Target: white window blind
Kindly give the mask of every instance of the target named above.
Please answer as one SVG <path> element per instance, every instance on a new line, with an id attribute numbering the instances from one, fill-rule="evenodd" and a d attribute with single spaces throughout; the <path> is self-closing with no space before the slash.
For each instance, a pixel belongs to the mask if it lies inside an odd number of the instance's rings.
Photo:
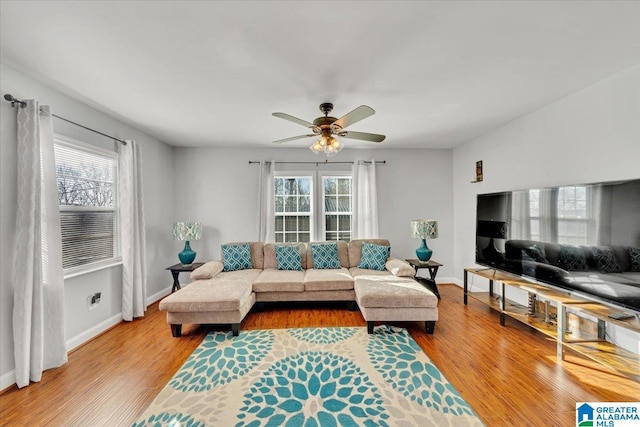
<path id="1" fill-rule="evenodd" d="M 55 145 L 55 154 L 58 195 L 60 207 L 63 261 L 65 272 L 75 271 L 84 266 L 88 267 L 101 262 L 110 261 L 119 256 L 117 232 L 117 159 L 116 154 L 87 147 L 79 143 L 74 143 L 56 138 Z"/>

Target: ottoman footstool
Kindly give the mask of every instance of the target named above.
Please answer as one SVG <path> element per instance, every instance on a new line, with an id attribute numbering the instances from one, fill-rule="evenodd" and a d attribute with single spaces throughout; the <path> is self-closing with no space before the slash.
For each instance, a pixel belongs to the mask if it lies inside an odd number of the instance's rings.
<path id="1" fill-rule="evenodd" d="M 197 281 L 166 297 L 160 302 L 159 309 L 167 312 L 167 323 L 170 325 L 173 337 L 181 336 L 182 324 L 188 323 L 199 324 L 231 324 L 233 336 L 238 336 L 241 321 L 246 315 L 255 303 L 255 295 L 251 290 L 251 283 L 239 281 L 229 281 L 213 279 L 204 281 Z"/>
<path id="2" fill-rule="evenodd" d="M 360 276 L 355 279 L 354 288 L 356 295 L 356 301 L 367 323 L 368 334 L 373 332 L 374 321 L 424 321 L 426 333 L 433 334 L 438 315 L 438 299 L 435 294 L 412 279 L 398 277 L 380 276 Z"/>

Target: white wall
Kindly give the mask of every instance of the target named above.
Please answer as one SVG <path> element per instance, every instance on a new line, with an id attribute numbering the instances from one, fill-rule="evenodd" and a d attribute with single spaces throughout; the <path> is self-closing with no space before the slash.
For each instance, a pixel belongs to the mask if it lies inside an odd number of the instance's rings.
<path id="1" fill-rule="evenodd" d="M 461 282 L 464 268 L 474 266 L 474 237 L 477 194 L 497 191 L 594 182 L 640 177 L 640 64 L 627 69 L 456 148 L 453 154 L 454 220 L 454 274 Z M 474 178 L 476 160 L 484 160 L 484 182 L 470 183 Z M 476 278 L 476 284 L 483 287 L 482 282 Z"/>
<path id="2" fill-rule="evenodd" d="M 141 143 L 143 160 L 144 200 L 146 212 L 148 269 L 148 296 L 166 293 L 171 284 L 171 275 L 164 270 L 173 260 L 171 233 L 171 223 L 173 216 L 173 148 L 111 117 L 45 86 L 5 65 L 0 65 L 0 91 L 3 95 L 9 93 L 20 99 L 36 99 L 42 104 L 51 106 L 53 113 L 122 139 L 127 138 L 133 139 Z M 13 294 L 13 250 L 15 242 L 14 226 L 16 217 L 17 185 L 17 170 L 15 109 L 3 99 L 0 103 L 0 138 L 0 231 L 0 389 L 13 382 L 12 373 L 14 366 L 12 328 Z M 66 332 L 68 347 L 78 345 L 121 319 L 121 267 L 117 266 L 65 280 L 65 312 Z M 114 143 L 110 140 L 54 118 L 54 132 L 106 148 L 113 149 Z M 101 304 L 94 310 L 88 311 L 86 298 L 94 292 L 102 292 Z"/>
<path id="3" fill-rule="evenodd" d="M 176 189 L 176 220 L 195 220 L 203 222 L 203 240 L 190 243 L 199 260 L 220 259 L 220 245 L 225 242 L 257 239 L 256 212 L 258 189 L 259 165 L 248 165 L 249 160 L 304 161 L 324 161 L 326 157 L 314 154 L 305 148 L 279 149 L 187 148 L 175 148 Z M 433 259 L 444 264 L 437 275 L 440 280 L 453 274 L 453 259 L 452 150 L 363 150 L 344 149 L 338 156 L 330 160 L 340 161 L 365 160 L 385 160 L 387 164 L 377 164 L 377 171 L 379 211 L 379 235 L 391 241 L 393 256 L 401 258 L 415 257 L 415 250 L 419 245 L 419 241 L 411 237 L 410 220 L 420 218 L 433 218 L 439 221 L 439 238 L 429 241 L 429 245 L 434 251 Z M 350 170 L 351 165 L 322 165 L 277 165 L 277 170 Z M 182 246 L 180 242 L 174 242 L 174 252 L 179 252 Z"/>

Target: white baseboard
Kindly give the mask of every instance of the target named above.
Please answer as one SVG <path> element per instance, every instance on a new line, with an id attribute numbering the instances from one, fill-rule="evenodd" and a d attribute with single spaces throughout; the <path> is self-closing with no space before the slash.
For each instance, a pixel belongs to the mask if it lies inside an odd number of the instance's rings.
<path id="1" fill-rule="evenodd" d="M 459 279 L 452 277 L 444 277 L 440 278 L 437 278 L 436 281 L 437 284 L 447 283 L 448 284 L 454 284 L 461 287 L 463 286 L 463 282 Z"/>
<path id="2" fill-rule="evenodd" d="M 148 306 L 163 298 L 171 293 L 171 287 L 168 287 L 158 292 L 157 293 L 147 297 L 147 306 Z"/>
<path id="3" fill-rule="evenodd" d="M 7 388 L 11 386 L 16 383 L 15 369 L 1 376 L 0 377 L 0 392 L 4 391 Z"/>
<path id="4" fill-rule="evenodd" d="M 66 341 L 66 345 L 67 351 L 70 351 L 85 343 L 91 339 L 102 333 L 108 329 L 116 325 L 122 321 L 122 314 L 120 313 L 105 320 L 104 321 Z"/>

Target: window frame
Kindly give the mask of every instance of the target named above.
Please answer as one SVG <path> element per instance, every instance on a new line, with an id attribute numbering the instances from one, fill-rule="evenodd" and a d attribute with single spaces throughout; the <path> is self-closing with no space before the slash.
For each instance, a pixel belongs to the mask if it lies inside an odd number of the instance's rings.
<path id="1" fill-rule="evenodd" d="M 114 213 L 114 222 L 113 257 L 81 265 L 63 269 L 63 274 L 65 279 L 75 277 L 103 269 L 122 264 L 121 247 L 121 219 L 119 205 L 119 188 L 118 184 L 119 170 L 119 158 L 117 152 L 101 148 L 86 142 L 67 137 L 59 134 L 54 134 L 54 146 L 57 145 L 70 149 L 110 159 L 114 161 L 114 176 L 113 185 L 114 199 L 113 208 L 103 207 L 90 207 L 59 205 L 60 213 L 64 212 L 79 211 L 95 212 L 106 211 Z M 56 181 L 57 179 L 57 169 L 56 171 Z"/>
<path id="2" fill-rule="evenodd" d="M 336 212 L 338 224 L 338 230 L 336 231 L 338 239 L 336 240 L 341 240 L 340 238 L 339 215 L 347 215 L 350 217 L 349 224 L 349 242 L 353 237 L 353 179 L 351 173 L 346 171 L 325 171 L 319 172 L 318 185 L 321 190 L 320 195 L 321 197 L 320 204 L 322 208 L 320 225 L 319 229 L 322 233 L 321 240 L 327 241 L 327 236 L 326 223 L 327 215 L 332 215 L 333 213 L 327 214 L 326 208 L 324 187 L 325 179 L 335 178 L 339 179 L 347 178 L 351 180 L 349 198 L 350 196 L 350 210 L 347 212 Z"/>
<path id="3" fill-rule="evenodd" d="M 309 241 L 311 242 L 315 240 L 316 230 L 316 214 L 315 212 L 316 200 L 315 176 L 314 172 L 296 171 L 276 171 L 274 175 L 274 190 L 273 194 L 274 212 L 274 242 L 279 243 L 287 243 L 286 236 L 286 231 L 283 232 L 283 241 L 279 242 L 277 239 L 278 232 L 276 226 L 277 217 L 294 216 L 300 217 L 305 215 L 301 215 L 301 211 L 297 211 L 294 213 L 285 211 L 281 212 L 276 211 L 276 197 L 278 196 L 276 192 L 276 179 L 310 179 L 310 192 L 309 197 L 310 201 L 309 220 Z M 300 233 L 297 229 L 296 232 L 299 236 Z"/>

